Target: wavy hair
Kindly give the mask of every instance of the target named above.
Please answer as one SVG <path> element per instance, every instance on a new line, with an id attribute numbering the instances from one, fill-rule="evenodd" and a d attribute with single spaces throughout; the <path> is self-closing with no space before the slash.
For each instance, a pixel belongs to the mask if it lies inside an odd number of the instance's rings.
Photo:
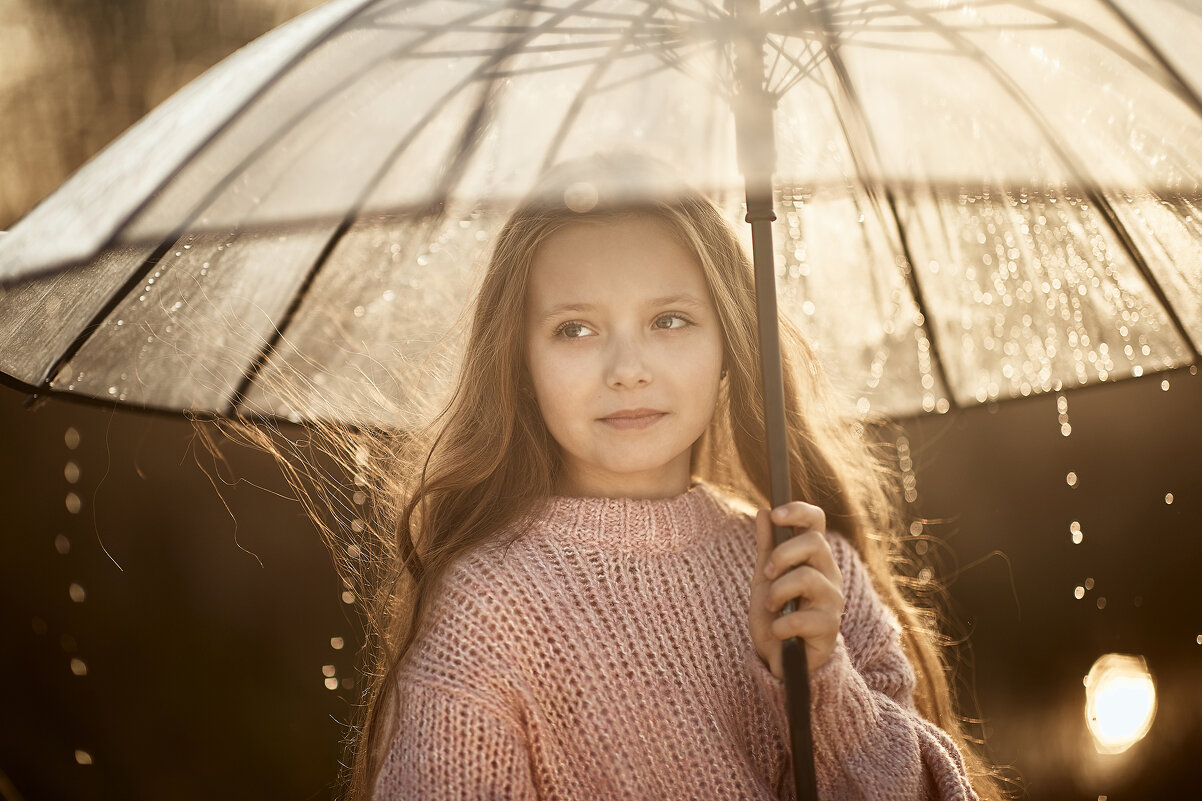
<path id="1" fill-rule="evenodd" d="M 481 544 L 520 538 L 527 513 L 553 493 L 563 460 L 530 392 L 524 358 L 527 288 L 534 256 L 543 241 L 564 227 L 636 215 L 651 216 L 665 225 L 700 265 L 720 320 L 728 378 L 722 384 L 716 414 L 692 454 L 692 475 L 756 506 L 768 506 L 769 488 L 752 264 L 729 222 L 707 196 L 681 183 L 659 162 L 637 155 L 595 156 L 554 167 L 508 219 L 497 238 L 476 298 L 458 379 L 442 412 L 423 430 L 401 434 L 323 429 L 306 443 L 360 485 L 368 485 L 380 500 L 362 545 L 343 546 L 329 524 L 322 527 L 347 579 L 369 603 L 365 610 L 367 690 L 347 742 L 351 758 L 345 778 L 350 801 L 369 799 L 393 736 L 398 670 L 414 641 L 439 582 L 455 559 Z M 862 421 L 848 420 L 811 347 L 789 320 L 780 320 L 792 497 L 823 507 L 829 527 L 847 537 L 867 564 L 877 591 L 903 624 L 903 648 L 918 677 L 914 701 L 920 714 L 954 737 L 966 760 L 971 780 L 982 798 L 1001 798 L 995 774 L 970 742 L 956 710 L 937 624 L 942 615 L 915 590 L 912 559 L 903 555 L 904 522 L 893 472 L 885 448 Z M 313 483 L 311 469 L 297 471 L 295 453 L 285 463 L 313 519 L 346 503 L 329 480 Z M 349 546 L 366 558 L 351 564 L 345 555 Z M 280 453 L 260 432 L 254 443 Z M 300 461 L 316 463 L 311 452 Z"/>

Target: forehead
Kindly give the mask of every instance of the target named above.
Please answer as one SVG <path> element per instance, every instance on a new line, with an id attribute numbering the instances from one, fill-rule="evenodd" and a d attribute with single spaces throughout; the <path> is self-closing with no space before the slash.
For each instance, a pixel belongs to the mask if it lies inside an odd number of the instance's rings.
<path id="1" fill-rule="evenodd" d="M 572 223 L 557 231 L 541 243 L 534 255 L 529 288 L 529 300 L 533 310 L 565 302 L 593 303 L 626 299 L 634 300 L 688 293 L 708 302 L 709 292 L 703 272 L 690 250 L 681 243 L 666 223 L 649 216 L 625 216 L 608 220 Z"/>

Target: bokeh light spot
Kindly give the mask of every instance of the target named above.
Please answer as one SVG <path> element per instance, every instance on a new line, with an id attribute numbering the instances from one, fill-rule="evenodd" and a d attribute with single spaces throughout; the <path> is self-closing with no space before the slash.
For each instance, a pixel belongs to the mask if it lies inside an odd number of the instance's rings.
<path id="1" fill-rule="evenodd" d="M 1086 696 L 1086 721 L 1099 754 L 1121 754 L 1145 736 L 1150 728 L 1156 712 L 1156 694 L 1155 685 L 1144 659 L 1138 656 L 1115 654 L 1106 654 L 1096 661 L 1085 678 Z"/>
<path id="2" fill-rule="evenodd" d="M 80 765 L 93 765 L 93 757 L 88 751 L 80 749 L 76 749 L 74 753 L 75 761 Z"/>

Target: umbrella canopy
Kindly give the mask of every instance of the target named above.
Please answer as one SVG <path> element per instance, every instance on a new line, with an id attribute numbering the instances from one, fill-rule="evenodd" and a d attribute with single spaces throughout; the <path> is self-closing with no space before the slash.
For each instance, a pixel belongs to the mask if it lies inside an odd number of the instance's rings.
<path id="1" fill-rule="evenodd" d="M 0 240 L 0 370 L 31 392 L 65 392 L 159 409 L 406 426 L 423 420 L 438 404 L 456 358 L 455 326 L 496 229 L 549 163 L 599 151 L 635 148 L 666 160 L 740 218 L 746 210 L 734 127 L 740 98 L 763 98 L 775 144 L 776 272 L 781 306 L 818 345 L 823 361 L 860 411 L 905 415 L 1137 375 L 1196 361 L 1202 337 L 1202 229 L 1196 209 L 1202 172 L 1202 13 L 1178 2 L 884 2 L 764 3 L 757 14 L 736 15 L 712 3 L 335 0 L 254 42 L 188 86 L 89 163 Z M 760 87 L 739 86 L 737 42 L 759 42 L 765 70 Z"/>

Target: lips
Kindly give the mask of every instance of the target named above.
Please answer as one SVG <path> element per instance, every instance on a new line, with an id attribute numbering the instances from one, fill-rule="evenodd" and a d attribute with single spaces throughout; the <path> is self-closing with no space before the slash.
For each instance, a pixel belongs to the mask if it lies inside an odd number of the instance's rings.
<path id="1" fill-rule="evenodd" d="M 667 413 L 659 410 L 643 408 L 618 411 L 600 419 L 601 422 L 613 428 L 621 430 L 634 430 L 646 428 L 654 424 L 664 417 Z"/>

